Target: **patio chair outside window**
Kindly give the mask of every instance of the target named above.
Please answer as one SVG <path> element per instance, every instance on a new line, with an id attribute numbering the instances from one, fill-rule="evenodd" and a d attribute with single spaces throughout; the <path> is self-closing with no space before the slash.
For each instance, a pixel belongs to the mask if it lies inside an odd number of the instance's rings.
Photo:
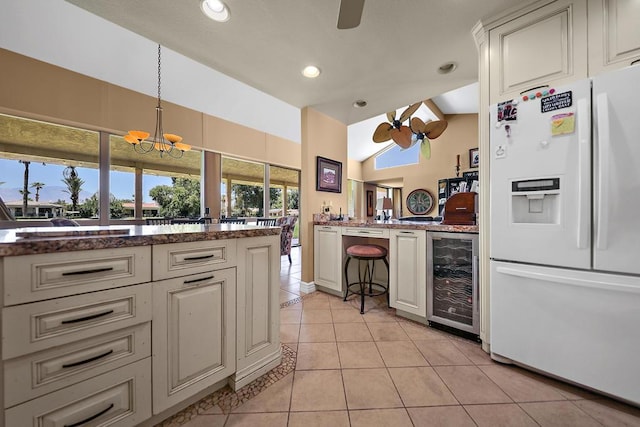
<path id="1" fill-rule="evenodd" d="M 220 218 L 220 223 L 235 224 L 246 224 L 246 219 L 242 218 L 222 218 L 221 220 Z"/>
<path id="2" fill-rule="evenodd" d="M 277 218 L 257 218 L 256 223 L 259 226 L 276 226 Z"/>

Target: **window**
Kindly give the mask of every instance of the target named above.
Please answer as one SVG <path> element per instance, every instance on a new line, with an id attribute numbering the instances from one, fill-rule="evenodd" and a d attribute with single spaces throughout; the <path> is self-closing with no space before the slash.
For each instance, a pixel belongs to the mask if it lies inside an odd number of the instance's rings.
<path id="1" fill-rule="evenodd" d="M 3 172 L 0 187 L 0 196 L 16 220 L 45 221 L 53 217 L 62 217 L 98 220 L 102 224 L 108 224 L 109 219 L 124 219 L 148 216 L 200 216 L 200 174 L 202 153 L 196 150 L 185 153 L 181 159 L 160 158 L 159 153 L 140 155 L 120 136 L 7 115 L 0 115 L 0 166 Z M 100 182 L 100 143 L 108 145 L 111 165 L 104 164 L 109 170 L 109 182 Z M 109 206 L 109 215 L 101 215 L 101 191 L 104 191 L 104 206 Z M 142 211 L 137 216 L 135 210 L 135 200 L 141 201 Z M 142 190 L 139 195 L 136 191 L 137 182 Z"/>
<path id="2" fill-rule="evenodd" d="M 264 214 L 264 175 L 265 165 L 260 163 L 246 161 L 227 157 L 222 157 L 222 184 L 221 195 L 224 202 L 221 209 L 222 215 L 229 217 L 262 217 Z"/>
<path id="3" fill-rule="evenodd" d="M 299 172 L 295 170 L 271 165 L 269 166 L 270 188 L 269 196 L 270 206 L 269 216 L 274 217 L 291 215 L 298 216 L 299 210 Z"/>
<path id="4" fill-rule="evenodd" d="M 134 151 L 132 146 L 123 140 L 122 136 L 110 135 L 110 192 L 112 197 L 117 203 L 110 202 L 111 218 L 135 218 L 136 186 L 136 179 L 141 181 L 141 193 L 137 196 L 140 198 L 142 212 L 136 217 L 197 217 L 201 216 L 200 199 L 201 152 L 196 150 L 185 152 L 180 159 L 161 157 L 159 152 L 140 154 Z"/>
<path id="5" fill-rule="evenodd" d="M 419 164 L 420 144 L 415 144 L 406 150 L 396 144 L 392 144 L 388 149 L 375 156 L 375 170 L 381 169 L 414 164 Z"/>
<path id="6" fill-rule="evenodd" d="M 62 216 L 77 218 L 95 218 L 95 212 L 86 208 L 88 203 L 99 191 L 99 133 L 92 131 L 6 115 L 0 115 L 0 166 L 2 173 L 0 195 L 8 208 L 17 220 L 46 220 L 51 217 Z"/>

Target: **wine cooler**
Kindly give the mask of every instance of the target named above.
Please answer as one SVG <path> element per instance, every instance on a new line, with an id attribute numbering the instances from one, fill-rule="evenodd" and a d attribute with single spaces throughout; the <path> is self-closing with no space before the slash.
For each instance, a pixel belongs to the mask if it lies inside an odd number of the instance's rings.
<path id="1" fill-rule="evenodd" d="M 427 240 L 427 321 L 436 323 L 477 335 L 479 334 L 479 293 L 478 270 L 478 235 L 463 233 L 428 232 Z"/>

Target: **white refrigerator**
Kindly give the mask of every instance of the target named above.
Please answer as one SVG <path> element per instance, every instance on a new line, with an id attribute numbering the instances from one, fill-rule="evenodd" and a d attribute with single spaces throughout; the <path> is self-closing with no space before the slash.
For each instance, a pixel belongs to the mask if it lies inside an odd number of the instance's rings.
<path id="1" fill-rule="evenodd" d="M 490 247 L 491 269 L 490 277 L 491 349 L 493 358 L 512 361 L 635 404 L 640 406 L 640 65 L 560 87 L 540 87 L 524 93 L 520 99 L 491 106 L 490 115 L 491 124 L 490 193 L 491 214 Z"/>

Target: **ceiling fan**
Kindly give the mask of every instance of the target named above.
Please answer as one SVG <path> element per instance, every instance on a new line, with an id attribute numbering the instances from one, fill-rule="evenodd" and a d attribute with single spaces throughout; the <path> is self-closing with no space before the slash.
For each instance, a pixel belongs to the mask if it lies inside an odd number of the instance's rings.
<path id="1" fill-rule="evenodd" d="M 410 120 L 410 127 L 415 137 L 415 143 L 420 143 L 421 145 L 420 149 L 421 153 L 426 159 L 430 159 L 431 155 L 431 151 L 430 140 L 439 137 L 446 129 L 448 125 L 448 122 L 444 120 L 438 120 L 425 123 L 418 117 L 415 117 Z"/>
<path id="2" fill-rule="evenodd" d="M 373 141 L 377 143 L 385 142 L 391 139 L 397 144 L 403 148 L 409 148 L 411 145 L 413 132 L 409 126 L 401 125 L 420 107 L 421 101 L 410 106 L 404 110 L 398 119 L 395 118 L 396 113 L 395 111 L 387 113 L 388 122 L 381 123 L 374 132 L 373 137 Z"/>
<path id="3" fill-rule="evenodd" d="M 341 0 L 337 24 L 337 29 L 351 29 L 359 26 L 363 10 L 364 0 Z"/>
<path id="4" fill-rule="evenodd" d="M 406 108 L 397 120 L 395 117 L 395 111 L 387 113 L 387 119 L 390 121 L 379 124 L 373 134 L 373 141 L 377 143 L 385 142 L 391 139 L 402 148 L 407 149 L 417 143 L 421 144 L 420 150 L 423 156 L 428 159 L 431 157 L 431 153 L 430 140 L 439 137 L 446 130 L 448 123 L 444 120 L 430 121 L 426 123 L 416 116 L 410 120 L 410 126 L 401 125 L 420 107 L 421 101 Z"/>

